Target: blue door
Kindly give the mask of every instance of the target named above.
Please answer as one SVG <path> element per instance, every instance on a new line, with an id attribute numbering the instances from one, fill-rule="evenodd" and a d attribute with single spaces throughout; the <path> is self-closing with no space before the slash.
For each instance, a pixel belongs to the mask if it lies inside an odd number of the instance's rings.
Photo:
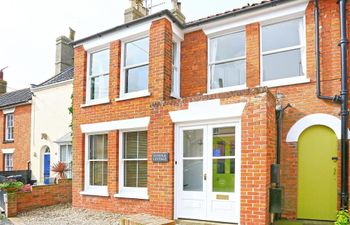
<path id="1" fill-rule="evenodd" d="M 49 184 L 50 178 L 50 154 L 45 154 L 44 157 L 44 184 Z"/>

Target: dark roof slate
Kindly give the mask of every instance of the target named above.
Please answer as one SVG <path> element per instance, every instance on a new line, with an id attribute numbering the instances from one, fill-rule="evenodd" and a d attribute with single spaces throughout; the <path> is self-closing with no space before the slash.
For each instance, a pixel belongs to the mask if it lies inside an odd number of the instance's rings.
<path id="1" fill-rule="evenodd" d="M 36 85 L 32 85 L 33 88 L 41 87 L 45 86 L 50 85 L 61 82 L 73 79 L 74 71 L 74 67 L 69 67 L 69 68 L 47 80 L 40 84 Z"/>
<path id="2" fill-rule="evenodd" d="M 11 106 L 23 103 L 25 103 L 29 102 L 32 98 L 32 94 L 30 89 L 28 88 L 20 90 L 10 92 L 0 95 L 0 108 L 5 108 L 3 107 Z"/>

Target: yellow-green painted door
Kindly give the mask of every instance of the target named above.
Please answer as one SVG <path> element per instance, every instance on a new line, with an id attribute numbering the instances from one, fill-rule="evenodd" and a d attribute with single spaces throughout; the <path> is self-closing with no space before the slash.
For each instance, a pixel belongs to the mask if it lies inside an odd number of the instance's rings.
<path id="1" fill-rule="evenodd" d="M 300 136 L 298 142 L 298 200 L 297 217 L 301 219 L 330 220 L 335 220 L 337 207 L 337 162 L 332 160 L 332 157 L 337 157 L 337 138 L 334 132 L 329 127 L 316 125 L 306 129 Z"/>

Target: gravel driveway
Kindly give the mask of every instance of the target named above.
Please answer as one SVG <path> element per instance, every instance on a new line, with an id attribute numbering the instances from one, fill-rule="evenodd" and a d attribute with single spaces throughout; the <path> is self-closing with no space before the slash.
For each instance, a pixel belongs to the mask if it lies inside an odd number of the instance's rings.
<path id="1" fill-rule="evenodd" d="M 62 204 L 60 205 L 50 206 L 19 214 L 12 222 L 16 225 L 118 225 L 120 215 L 106 212 L 95 211 L 84 209 L 74 208 L 69 204 Z"/>

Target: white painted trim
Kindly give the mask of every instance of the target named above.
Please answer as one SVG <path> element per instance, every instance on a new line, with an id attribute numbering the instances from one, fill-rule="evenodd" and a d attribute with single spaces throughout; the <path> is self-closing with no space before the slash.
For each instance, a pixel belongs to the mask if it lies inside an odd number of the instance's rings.
<path id="1" fill-rule="evenodd" d="M 1 149 L 2 153 L 5 154 L 13 154 L 15 150 L 14 148 L 9 148 L 7 149 Z"/>
<path id="2" fill-rule="evenodd" d="M 284 86 L 292 85 L 297 84 L 309 83 L 310 81 L 310 79 L 305 76 L 301 76 L 299 77 L 293 77 L 281 79 L 267 81 L 263 81 L 261 82 L 261 86 L 273 87 Z"/>
<path id="3" fill-rule="evenodd" d="M 90 124 L 83 124 L 81 125 L 81 129 L 82 133 L 91 134 L 91 133 L 106 132 L 114 130 L 133 129 L 140 129 L 147 128 L 149 124 L 150 120 L 150 117 L 144 117 L 140 118 L 136 118 L 132 119 L 120 120 L 105 122 Z"/>
<path id="4" fill-rule="evenodd" d="M 117 198 L 121 198 L 134 199 L 149 200 L 149 197 L 146 193 L 146 195 L 138 193 L 133 194 L 125 193 L 117 193 L 119 194 L 114 194 L 114 197 Z"/>
<path id="5" fill-rule="evenodd" d="M 6 109 L 1 110 L 3 111 L 3 114 L 7 114 L 14 113 L 15 109 L 15 107 Z"/>
<path id="6" fill-rule="evenodd" d="M 177 37 L 173 37 L 173 43 L 177 44 L 176 45 L 176 53 L 175 66 L 177 69 L 176 73 L 174 75 L 173 73 L 174 69 L 173 66 L 173 62 L 172 64 L 171 75 L 172 75 L 171 79 L 175 78 L 177 80 L 175 81 L 176 87 L 174 87 L 174 91 L 171 91 L 171 92 L 170 96 L 179 99 L 181 95 L 181 42 Z M 175 49 L 172 49 L 172 54 L 174 50 Z M 171 83 L 172 84 L 173 80 Z M 173 54 L 172 55 L 173 57 Z"/>
<path id="7" fill-rule="evenodd" d="M 95 190 L 96 191 L 88 190 L 86 191 L 80 191 L 80 195 L 95 196 L 109 197 L 108 190 L 107 192 L 103 191 L 99 191 Z"/>
<path id="8" fill-rule="evenodd" d="M 290 129 L 287 135 L 286 142 L 297 142 L 299 138 L 299 137 L 304 130 L 312 126 L 317 125 L 321 125 L 326 126 L 332 129 L 335 133 L 338 139 L 341 139 L 341 120 L 338 118 L 332 115 L 320 113 L 316 113 L 318 114 L 314 114 L 308 115 L 302 118 L 295 123 Z M 348 129 L 348 137 L 350 137 L 350 133 Z"/>
<path id="9" fill-rule="evenodd" d="M 81 104 L 80 108 L 81 107 L 82 108 L 98 105 L 107 104 L 111 102 L 109 99 L 110 98 L 105 98 L 96 100 L 92 101 L 88 102 L 90 103 Z"/>
<path id="10" fill-rule="evenodd" d="M 126 94 L 122 95 L 122 97 L 116 98 L 115 101 L 122 101 L 132 99 L 138 98 L 151 96 L 151 94 L 148 90 L 144 90 L 144 91 L 133 92 Z"/>
<path id="11" fill-rule="evenodd" d="M 203 94 L 205 95 L 209 95 L 212 94 L 228 92 L 233 91 L 244 90 L 249 88 L 245 85 L 247 84 L 242 84 L 244 85 L 238 85 L 230 87 L 223 88 L 209 89 L 208 87 L 208 93 Z"/>
<path id="12" fill-rule="evenodd" d="M 54 88 L 66 85 L 67 84 L 71 84 L 73 83 L 73 79 L 68 79 L 70 80 L 64 80 L 66 81 L 59 82 L 52 84 L 47 85 L 39 87 L 32 87 L 30 88 L 32 92 L 35 92 L 44 90 L 52 88 Z"/>
<path id="13" fill-rule="evenodd" d="M 83 43 L 84 50 L 88 50 L 102 45 L 108 44 L 113 41 L 118 40 L 124 40 L 131 37 L 144 33 L 149 33 L 150 28 L 152 23 L 152 21 L 148 21 L 146 22 L 134 25 L 130 27 L 123 29 L 98 37 L 96 35 L 96 38 L 89 40 Z"/>
<path id="14" fill-rule="evenodd" d="M 187 110 L 182 110 L 169 112 L 171 118 L 173 123 L 182 123 L 194 121 L 213 120 L 221 119 L 234 118 L 241 117 L 246 104 L 247 103 L 238 103 L 225 105 L 221 105 L 220 99 L 215 99 L 213 100 L 203 101 L 197 102 L 193 102 L 189 103 L 189 106 Z"/>
<path id="15" fill-rule="evenodd" d="M 258 22 L 262 22 L 276 18 L 284 17 L 295 14 L 299 14 L 299 15 L 304 13 L 309 2 L 308 0 L 296 0 L 298 1 L 293 1 L 275 6 L 268 7 L 258 10 L 254 10 L 250 12 L 244 13 L 224 19 L 214 21 L 200 26 L 192 27 L 188 28 L 184 30 L 185 33 L 192 32 L 197 30 L 202 29 L 206 35 L 214 35 L 219 33 L 246 26 L 246 25 Z"/>

